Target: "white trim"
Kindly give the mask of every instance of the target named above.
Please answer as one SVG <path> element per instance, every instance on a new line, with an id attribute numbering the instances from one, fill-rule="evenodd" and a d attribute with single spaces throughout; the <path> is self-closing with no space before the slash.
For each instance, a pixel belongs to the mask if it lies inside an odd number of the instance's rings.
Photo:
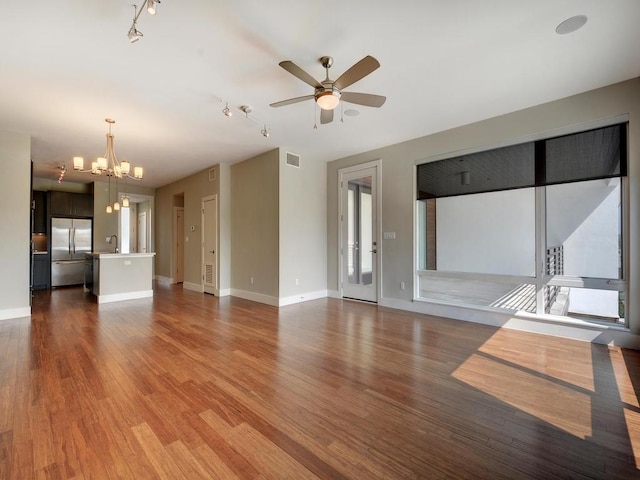
<path id="1" fill-rule="evenodd" d="M 188 282 L 183 282 L 183 288 L 188 290 L 195 291 L 200 293 L 204 293 L 204 289 L 202 285 L 200 284 Z"/>
<path id="2" fill-rule="evenodd" d="M 97 302 L 100 304 L 135 299 L 148 298 L 153 296 L 153 290 L 144 290 L 146 291 L 141 291 L 121 293 L 116 294 L 102 295 L 97 295 Z"/>
<path id="3" fill-rule="evenodd" d="M 466 321 L 490 326 L 553 336 L 599 344 L 614 345 L 624 348 L 640 349 L 640 335 L 633 334 L 626 328 L 616 325 L 608 325 L 594 324 L 577 320 L 557 320 L 562 317 L 545 319 L 526 312 L 501 312 L 481 310 L 474 306 L 456 306 L 421 300 L 412 302 L 388 298 L 381 298 L 379 304 L 380 306 L 461 321 Z"/>
<path id="4" fill-rule="evenodd" d="M 217 296 L 221 297 L 226 296 L 230 296 L 231 294 L 231 289 L 219 289 L 218 292 Z"/>
<path id="5" fill-rule="evenodd" d="M 174 279 L 172 278 L 159 275 L 154 275 L 154 280 L 155 280 L 160 284 L 166 285 L 175 283 L 174 282 Z"/>
<path id="6" fill-rule="evenodd" d="M 321 291 L 309 292 L 288 297 L 281 297 L 279 300 L 279 307 L 290 305 L 307 301 L 314 300 L 327 297 L 327 290 L 319 290 Z"/>
<path id="7" fill-rule="evenodd" d="M 279 299 L 276 297 L 243 290 L 235 289 L 232 288 L 230 292 L 232 296 L 241 298 L 277 307 L 279 306 Z"/>
<path id="8" fill-rule="evenodd" d="M 341 292 L 338 290 L 327 290 L 327 297 L 331 298 L 340 299 L 342 298 Z"/>
<path id="9" fill-rule="evenodd" d="M 23 308 L 5 309 L 0 311 L 0 320 L 5 320 L 18 318 L 27 317 L 31 316 L 31 307 L 21 307 Z"/>

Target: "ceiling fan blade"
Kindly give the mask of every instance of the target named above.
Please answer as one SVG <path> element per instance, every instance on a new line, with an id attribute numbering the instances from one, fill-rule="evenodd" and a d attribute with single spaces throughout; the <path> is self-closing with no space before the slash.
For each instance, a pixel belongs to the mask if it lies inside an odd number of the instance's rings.
<path id="1" fill-rule="evenodd" d="M 384 104 L 386 100 L 385 96 L 371 94 L 350 92 L 345 92 L 341 94 L 341 100 L 350 103 L 379 108 Z"/>
<path id="2" fill-rule="evenodd" d="M 315 88 L 322 88 L 322 85 L 308 73 L 291 61 L 287 60 L 279 63 L 281 67 L 304 82 L 310 85 Z"/>
<path id="3" fill-rule="evenodd" d="M 326 110 L 322 109 L 321 112 L 320 118 L 321 124 L 325 124 L 330 123 L 333 121 L 334 114 L 334 110 Z"/>
<path id="4" fill-rule="evenodd" d="M 372 56 L 367 56 L 355 64 L 340 76 L 334 83 L 337 88 L 341 90 L 358 81 L 380 67 L 380 63 Z"/>
<path id="5" fill-rule="evenodd" d="M 279 107 L 288 105 L 300 102 L 314 98 L 314 95 L 307 95 L 305 96 L 297 97 L 277 102 L 270 104 L 271 107 Z"/>

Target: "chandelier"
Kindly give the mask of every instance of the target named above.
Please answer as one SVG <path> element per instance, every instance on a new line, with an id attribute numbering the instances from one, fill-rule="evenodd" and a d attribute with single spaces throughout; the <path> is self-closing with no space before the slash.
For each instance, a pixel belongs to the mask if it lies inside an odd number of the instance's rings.
<path id="1" fill-rule="evenodd" d="M 132 176 L 130 163 L 126 160 L 118 161 L 113 145 L 114 139 L 111 129 L 116 120 L 106 118 L 105 121 L 109 125 L 108 128 L 106 150 L 104 157 L 99 157 L 91 163 L 91 168 L 84 170 L 84 157 L 73 157 L 73 166 L 74 170 L 82 173 L 90 173 L 97 176 L 106 175 L 109 180 L 109 197 L 108 204 L 106 208 L 107 213 L 120 210 L 120 204 L 117 200 L 111 206 L 111 177 L 114 177 L 116 182 L 116 197 L 117 195 L 117 185 L 118 179 L 124 179 L 125 181 L 129 178 L 140 181 L 143 177 L 143 167 L 134 167 Z M 125 192 L 122 198 L 122 207 L 129 207 L 129 199 Z"/>

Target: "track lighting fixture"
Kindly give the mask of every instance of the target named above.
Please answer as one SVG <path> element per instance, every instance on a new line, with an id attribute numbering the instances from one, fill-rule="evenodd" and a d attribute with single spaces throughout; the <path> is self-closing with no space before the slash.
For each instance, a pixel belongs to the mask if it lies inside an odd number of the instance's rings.
<path id="1" fill-rule="evenodd" d="M 157 10 L 157 5 L 161 2 L 158 0 L 143 0 L 143 5 L 138 9 L 137 5 L 133 5 L 134 9 L 134 17 L 130 28 L 127 35 L 131 43 L 137 42 L 144 35 L 137 28 L 137 21 L 143 10 L 146 7 L 149 14 L 155 15 Z"/>
<path id="2" fill-rule="evenodd" d="M 227 102 L 226 105 L 224 109 L 222 111 L 225 116 L 230 117 L 234 114 L 233 113 L 229 107 Z"/>
<path id="3" fill-rule="evenodd" d="M 268 138 L 270 134 L 265 124 L 264 127 L 260 132 L 265 138 Z"/>
<path id="4" fill-rule="evenodd" d="M 156 14 L 156 6 L 161 2 L 158 0 L 147 0 L 147 10 L 149 14 L 154 15 Z"/>
<path id="5" fill-rule="evenodd" d="M 136 28 L 136 23 L 134 22 L 130 29 L 128 33 L 128 37 L 131 43 L 135 43 L 136 42 L 143 36 L 142 32 L 138 31 Z"/>
<path id="6" fill-rule="evenodd" d="M 57 181 L 59 184 L 62 183 L 63 180 L 66 173 L 66 165 L 63 163 L 59 168 L 60 171 L 59 176 Z"/>

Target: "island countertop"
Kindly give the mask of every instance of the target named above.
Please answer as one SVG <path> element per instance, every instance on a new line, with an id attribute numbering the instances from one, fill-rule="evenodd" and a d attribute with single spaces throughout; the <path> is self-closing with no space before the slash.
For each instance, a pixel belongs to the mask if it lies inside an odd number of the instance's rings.
<path id="1" fill-rule="evenodd" d="M 130 253 L 126 254 L 105 252 L 92 252 L 85 254 L 85 291 L 90 292 L 97 297 L 98 303 L 102 303 L 151 297 L 153 293 L 152 287 L 153 271 L 153 258 L 156 253 Z"/>
<path id="2" fill-rule="evenodd" d="M 123 253 L 101 252 L 90 252 L 85 254 L 85 256 L 103 259 L 114 258 L 126 258 L 147 257 L 151 257 L 155 256 L 155 252 L 145 253 Z"/>

